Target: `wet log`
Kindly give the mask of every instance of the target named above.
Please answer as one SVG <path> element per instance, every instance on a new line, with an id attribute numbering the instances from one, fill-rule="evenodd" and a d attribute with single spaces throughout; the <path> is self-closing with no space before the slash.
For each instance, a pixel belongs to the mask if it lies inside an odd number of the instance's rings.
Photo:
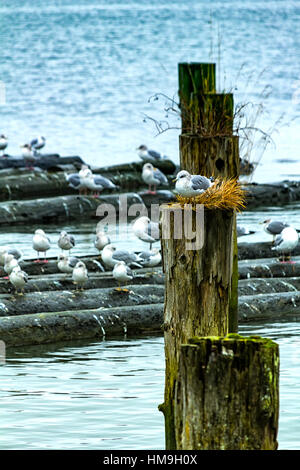
<path id="1" fill-rule="evenodd" d="M 0 294 L 0 317 L 7 316 L 23 315 L 27 313 L 32 313 L 53 312 L 57 311 L 102 308 L 133 305 L 138 305 L 163 302 L 164 296 L 164 286 L 160 285 L 144 285 L 127 285 L 128 292 L 122 292 L 118 291 L 114 288 L 105 288 L 73 291 L 51 291 L 29 292 L 25 295 L 14 295 Z"/>
<path id="2" fill-rule="evenodd" d="M 62 157 L 58 154 L 43 154 L 39 156 L 38 155 L 33 165 L 44 170 L 51 170 L 55 171 L 60 170 L 60 165 L 72 164 L 78 169 L 80 169 L 81 165 L 85 163 L 79 156 L 70 156 Z M 26 168 L 26 163 L 23 157 L 9 156 L 4 157 L 6 158 L 1 158 L 0 163 L 0 169 L 17 168 Z"/>
<path id="3" fill-rule="evenodd" d="M 238 260 L 247 260 L 265 258 L 275 258 L 278 256 L 274 250 L 271 249 L 273 245 L 272 240 L 269 242 L 247 243 L 246 242 L 238 243 Z M 300 242 L 293 251 L 293 256 L 300 256 Z M 270 236 L 271 239 L 273 238 Z"/>
<path id="4" fill-rule="evenodd" d="M 257 336 L 248 338 L 232 334 L 225 337 L 192 338 L 187 344 L 181 346 L 178 378 L 175 385 L 175 400 L 176 446 L 178 450 L 276 450 L 278 446 L 277 440 L 279 409 L 279 349 L 277 344 L 269 339 L 263 338 Z"/>
<path id="5" fill-rule="evenodd" d="M 114 208 L 116 213 L 119 213 L 120 203 L 120 194 L 103 195 L 99 198 L 95 198 L 88 196 L 66 196 L 38 199 L 33 200 L 13 201 L 4 202 L 0 203 L 0 225 L 12 225 L 34 223 L 45 224 L 53 222 L 80 219 L 101 219 L 96 214 L 97 208 L 102 204 L 109 204 Z M 139 204 L 143 205 L 143 201 L 137 193 L 124 193 L 122 197 L 126 197 L 128 206 L 135 204 Z"/>
<path id="6" fill-rule="evenodd" d="M 267 258 L 255 260 L 245 260 L 239 261 L 239 279 L 262 278 L 270 278 L 274 277 L 287 278 L 291 277 L 300 276 L 300 257 L 293 257 L 293 263 L 281 263 L 278 259 L 274 258 Z"/>
<path id="7" fill-rule="evenodd" d="M 255 183 L 243 184 L 243 186 L 247 194 L 246 203 L 246 210 L 255 208 L 261 206 L 277 206 L 282 204 L 300 200 L 300 181 L 285 181 L 276 183 L 268 184 L 259 184 Z"/>
<path id="8" fill-rule="evenodd" d="M 239 298 L 239 321 L 247 322 L 252 321 L 269 321 L 271 322 L 275 320 L 279 321 L 284 319 L 288 319 L 298 321 L 300 312 L 300 291 L 293 292 L 286 292 L 241 296 Z"/>
<path id="9" fill-rule="evenodd" d="M 238 290 L 239 296 L 253 295 L 273 293 L 287 292 L 291 292 L 300 291 L 300 277 L 292 277 L 288 278 L 269 278 L 265 279 L 261 278 L 253 279 L 247 279 L 239 280 L 238 286 Z"/>
<path id="10" fill-rule="evenodd" d="M 88 338 L 103 338 L 123 335 L 127 336 L 135 336 L 143 334 L 149 335 L 150 334 L 161 332 L 163 304 L 121 306 L 100 309 L 75 311 L 71 310 L 62 312 L 53 312 L 6 317 L 0 318 L 0 340 L 4 342 L 6 346 L 18 346 L 42 344 Z"/>

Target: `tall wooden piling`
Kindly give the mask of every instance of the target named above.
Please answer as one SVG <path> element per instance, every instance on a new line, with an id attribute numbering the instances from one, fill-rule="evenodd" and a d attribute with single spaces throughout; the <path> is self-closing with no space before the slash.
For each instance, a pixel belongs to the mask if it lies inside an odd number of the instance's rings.
<path id="1" fill-rule="evenodd" d="M 179 138 L 180 160 L 180 167 L 187 170 L 192 174 L 199 174 L 223 178 L 238 178 L 240 172 L 239 149 L 239 137 L 233 134 L 234 101 L 231 93 L 216 93 L 215 64 L 197 63 L 180 63 L 178 67 L 179 73 L 179 89 L 180 105 L 182 116 L 182 132 Z M 236 219 L 233 224 L 233 260 L 231 300 L 229 327 L 229 332 L 237 332 L 238 320 L 238 301 L 237 297 L 238 267 L 236 224 Z"/>
<path id="2" fill-rule="evenodd" d="M 278 345 L 269 339 L 257 337 L 246 338 L 234 334 L 221 338 L 216 337 L 198 338 L 192 338 L 187 345 L 182 345 L 180 355 L 178 380 L 175 387 L 175 398 L 176 402 L 175 413 L 176 444 L 178 450 L 277 450 L 277 441 L 279 398 L 279 385 L 278 381 L 279 367 L 279 356 Z"/>

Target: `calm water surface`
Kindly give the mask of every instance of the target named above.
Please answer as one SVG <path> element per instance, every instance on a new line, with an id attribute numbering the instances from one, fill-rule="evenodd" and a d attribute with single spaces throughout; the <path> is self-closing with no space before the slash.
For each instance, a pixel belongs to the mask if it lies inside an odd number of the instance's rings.
<path id="1" fill-rule="evenodd" d="M 123 338 L 106 341 L 79 342 L 19 348 L 7 351 L 6 365 L 0 365 L 1 383 L 0 396 L 1 404 L 0 449 L 164 449 L 164 419 L 156 407 L 163 401 L 164 385 L 164 345 L 162 336 L 142 338 Z M 273 324 L 240 326 L 240 333 L 244 335 L 257 334 L 274 339 L 280 345 L 280 398 L 279 449 L 300 449 L 300 407 L 299 403 L 300 383 L 300 323 L 277 323 Z"/>

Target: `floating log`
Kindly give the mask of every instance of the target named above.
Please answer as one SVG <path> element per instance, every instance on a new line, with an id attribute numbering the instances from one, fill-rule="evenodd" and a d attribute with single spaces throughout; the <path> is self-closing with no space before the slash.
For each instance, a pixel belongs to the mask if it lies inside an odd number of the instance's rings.
<path id="1" fill-rule="evenodd" d="M 293 257 L 294 264 L 286 263 L 282 263 L 274 258 L 269 258 L 254 260 L 245 260 L 239 261 L 239 279 L 264 278 L 281 277 L 279 278 L 300 276 L 300 257 Z"/>
<path id="2" fill-rule="evenodd" d="M 50 312 L 68 310 L 76 310 L 102 308 L 154 303 L 162 303 L 164 296 L 164 286 L 160 285 L 144 285 L 127 285 L 128 292 L 121 292 L 114 289 L 116 288 L 107 288 L 72 291 L 52 291 L 30 292 L 25 295 L 14 295 L 0 294 L 0 316 L 10 316 L 23 315 L 27 313 L 35 313 Z"/>
<path id="3" fill-rule="evenodd" d="M 279 349 L 277 344 L 269 339 L 254 336 L 248 338 L 232 334 L 224 337 L 191 338 L 189 343 L 181 346 L 179 365 L 179 372 L 175 387 L 175 412 L 176 446 L 178 450 L 276 450 L 278 446 L 277 440 L 279 409 Z"/>
<path id="4" fill-rule="evenodd" d="M 243 184 L 244 189 L 247 193 L 246 204 L 246 209 L 250 209 L 255 208 L 261 206 L 277 206 L 286 203 L 300 200 L 300 181 L 284 181 L 276 183 L 268 184 L 261 184 L 253 183 Z"/>
<path id="5" fill-rule="evenodd" d="M 37 157 L 34 163 L 34 166 L 46 170 L 51 170 L 56 171 L 61 169 L 61 165 L 65 165 L 70 164 L 74 165 L 78 169 L 80 169 L 81 165 L 85 163 L 79 156 L 70 156 L 62 157 L 58 154 L 44 154 Z M 0 159 L 0 169 L 17 168 L 22 168 L 26 167 L 26 163 L 23 157 L 19 157 L 11 156 L 7 155 L 6 157 Z"/>
<path id="6" fill-rule="evenodd" d="M 108 337 L 124 335 L 130 335 L 134 336 L 144 334 L 151 334 L 161 332 L 162 316 L 163 307 L 162 304 L 151 304 L 149 305 L 136 305 L 89 310 L 75 311 L 71 310 L 62 312 L 52 312 L 14 316 L 8 316 L 0 318 L 0 340 L 4 341 L 6 346 L 19 346 L 52 343 L 62 341 L 67 341 L 76 339 L 93 338 L 98 338 L 102 339 Z"/>
<path id="7" fill-rule="evenodd" d="M 264 320 L 269 321 L 280 320 L 289 318 L 299 319 L 300 307 L 300 291 L 293 292 L 286 292 L 241 296 L 239 298 L 239 320 L 243 320 L 243 322 L 250 321 L 259 321 Z"/>
<path id="8" fill-rule="evenodd" d="M 238 243 L 238 260 L 248 260 L 255 259 L 257 260 L 261 258 L 275 258 L 279 255 L 275 251 L 271 249 L 273 245 L 272 240 L 269 242 L 247 243 L 246 242 Z M 293 251 L 293 256 L 300 256 L 300 242 Z"/>
<path id="9" fill-rule="evenodd" d="M 99 198 L 95 198 L 87 196 L 64 196 L 31 200 L 15 201 L 9 201 L 4 203 L 0 203 L 0 225 L 12 225 L 33 223 L 45 224 L 53 222 L 80 219 L 101 219 L 96 214 L 98 206 L 102 204 L 109 204 L 115 208 L 116 213 L 119 213 L 120 203 L 120 195 L 117 194 L 103 195 Z M 122 197 L 126 197 L 128 206 L 135 204 L 139 204 L 143 205 L 143 201 L 139 195 L 135 193 L 124 193 Z"/>
<path id="10" fill-rule="evenodd" d="M 300 277 L 290 277 L 288 278 L 283 278 L 251 279 L 247 279 L 239 280 L 238 284 L 238 288 L 239 296 L 254 295 L 272 293 L 291 292 L 300 291 Z"/>

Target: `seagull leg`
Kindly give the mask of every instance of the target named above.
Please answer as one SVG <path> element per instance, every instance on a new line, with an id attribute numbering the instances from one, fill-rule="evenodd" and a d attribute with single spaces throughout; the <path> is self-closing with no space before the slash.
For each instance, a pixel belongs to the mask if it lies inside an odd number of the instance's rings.
<path id="1" fill-rule="evenodd" d="M 37 259 L 33 262 L 37 263 L 40 263 L 39 254 L 39 252 L 37 252 Z"/>

